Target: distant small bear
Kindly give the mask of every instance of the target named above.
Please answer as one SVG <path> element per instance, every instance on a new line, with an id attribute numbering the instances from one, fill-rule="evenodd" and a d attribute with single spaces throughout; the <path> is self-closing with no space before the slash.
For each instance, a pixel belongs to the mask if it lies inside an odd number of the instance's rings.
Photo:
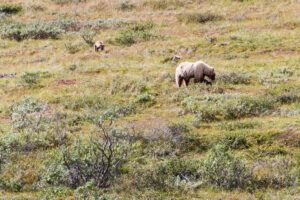
<path id="1" fill-rule="evenodd" d="M 178 87 L 181 87 L 183 79 L 185 81 L 185 85 L 188 86 L 190 79 L 193 78 L 195 83 L 200 82 L 204 82 L 209 85 L 212 83 L 204 79 L 205 77 L 206 76 L 210 78 L 211 80 L 215 80 L 215 72 L 213 67 L 211 67 L 207 64 L 202 61 L 198 61 L 194 63 L 188 62 L 184 62 L 179 64 L 179 65 L 176 69 L 175 80 L 176 78 L 176 83 Z"/>
<path id="2" fill-rule="evenodd" d="M 102 41 L 96 41 L 94 45 L 95 52 L 97 52 L 99 49 L 104 50 L 105 45 L 104 44 Z"/>

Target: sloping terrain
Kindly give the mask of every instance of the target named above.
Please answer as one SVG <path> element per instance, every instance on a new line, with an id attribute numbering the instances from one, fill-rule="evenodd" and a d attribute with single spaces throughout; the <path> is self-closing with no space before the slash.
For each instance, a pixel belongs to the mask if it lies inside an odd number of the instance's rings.
<path id="1" fill-rule="evenodd" d="M 0 198 L 42 199 L 299 199 L 300 149 L 300 2 L 293 0 L 217 0 L 135 0 L 129 1 L 109 0 L 1 0 L 0 5 Z M 190 83 L 189 87 L 176 88 L 174 75 L 178 63 L 186 61 L 192 62 L 202 60 L 215 68 L 216 78 L 212 85 Z M 105 43 L 104 51 L 94 52 L 93 44 L 97 39 Z M 181 56 L 182 60 L 174 59 L 174 55 Z"/>

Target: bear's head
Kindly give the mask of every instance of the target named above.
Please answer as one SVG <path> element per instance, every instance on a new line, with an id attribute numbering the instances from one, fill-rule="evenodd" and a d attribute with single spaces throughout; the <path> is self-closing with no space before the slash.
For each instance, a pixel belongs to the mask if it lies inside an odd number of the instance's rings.
<path id="1" fill-rule="evenodd" d="M 216 75 L 213 67 L 211 67 L 208 71 L 207 69 L 207 73 L 205 75 L 211 79 L 211 80 L 215 80 L 215 77 Z"/>

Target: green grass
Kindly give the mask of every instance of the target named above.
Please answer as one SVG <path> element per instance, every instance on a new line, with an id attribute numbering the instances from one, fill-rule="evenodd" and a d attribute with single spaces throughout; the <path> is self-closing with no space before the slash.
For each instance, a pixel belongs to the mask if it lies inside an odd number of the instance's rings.
<path id="1" fill-rule="evenodd" d="M 0 7 L 0 197 L 11 198 L 37 199 L 233 199 L 297 199 L 299 195 L 299 152 L 300 82 L 299 15 L 300 5 L 295 1 L 283 2 L 278 0 L 272 1 L 208 0 L 200 1 L 154 0 L 132 1 L 60 0 L 17 1 L 16 5 L 7 0 L 3 0 Z M 216 80 L 211 86 L 191 82 L 189 87 L 176 88 L 174 75 L 178 62 L 202 60 L 215 68 Z M 105 51 L 94 52 L 93 43 L 98 40 L 105 42 Z M 182 56 L 182 60 L 172 61 L 174 55 Z M 102 171 L 111 164 L 106 174 Z M 111 150 L 113 157 L 100 157 L 110 155 Z M 7 75 L 17 73 L 11 77 Z"/>

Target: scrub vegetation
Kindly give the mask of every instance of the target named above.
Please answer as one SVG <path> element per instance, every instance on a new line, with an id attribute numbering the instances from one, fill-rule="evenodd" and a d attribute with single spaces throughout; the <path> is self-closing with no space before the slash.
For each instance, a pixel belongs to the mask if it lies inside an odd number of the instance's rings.
<path id="1" fill-rule="evenodd" d="M 34 1 L 18 0 L 1 0 L 0 8 L 0 197 L 6 199 L 213 199 L 281 199 L 292 200 L 300 198 L 300 36 L 300 5 L 298 1 L 266 0 L 259 1 L 251 0 L 138 0 L 38 0 Z M 175 69 L 179 62 L 192 62 L 202 60 L 215 68 L 216 78 L 212 85 L 190 83 L 188 87 L 177 88 L 175 82 Z M 94 52 L 93 43 L 99 40 L 105 43 L 105 51 Z"/>

